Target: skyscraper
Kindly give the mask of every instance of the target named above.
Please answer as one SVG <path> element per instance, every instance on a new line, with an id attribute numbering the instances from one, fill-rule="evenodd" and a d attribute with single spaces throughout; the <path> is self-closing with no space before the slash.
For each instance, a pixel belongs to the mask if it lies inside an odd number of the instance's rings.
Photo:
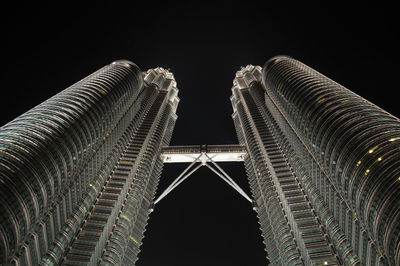
<path id="1" fill-rule="evenodd" d="M 240 144 L 247 145 L 249 156 L 244 160 L 263 235 L 269 261 L 274 265 L 355 265 L 400 264 L 400 120 L 295 59 L 279 55 L 269 60 L 263 67 L 248 66 L 237 72 L 232 91 L 233 118 Z"/>
<path id="2" fill-rule="evenodd" d="M 178 102 L 176 83 L 172 74 L 161 68 L 152 69 L 142 73 L 136 65 L 128 61 L 120 60 L 106 66 L 0 128 L 0 263 L 10 263 L 18 265 L 52 265 L 61 263 L 65 265 L 110 264 L 133 264 L 136 258 L 163 163 L 158 156 L 162 145 L 168 145 L 176 118 L 175 112 Z"/>
<path id="3" fill-rule="evenodd" d="M 131 265 L 136 262 L 149 214 L 157 203 L 202 166 L 206 166 L 250 202 L 257 213 L 267 253 L 267 260 L 272 265 L 400 265 L 400 120 L 295 59 L 283 55 L 268 60 L 263 68 L 249 65 L 236 73 L 232 89 L 233 119 L 240 145 L 204 145 L 168 146 L 177 117 L 175 113 L 179 100 L 174 76 L 168 70 L 157 68 L 143 72 L 130 61 L 120 60 L 106 66 L 0 128 L 0 264 L 31 265 Z M 252 194 L 250 198 L 216 162 L 244 161 Z M 158 198 L 154 199 L 163 163 L 191 163 Z"/>

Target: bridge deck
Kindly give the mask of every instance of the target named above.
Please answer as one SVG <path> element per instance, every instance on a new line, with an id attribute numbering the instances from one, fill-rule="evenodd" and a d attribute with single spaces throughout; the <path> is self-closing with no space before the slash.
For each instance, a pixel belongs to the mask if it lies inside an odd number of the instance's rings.
<path id="1" fill-rule="evenodd" d="M 186 163 L 195 161 L 197 159 L 201 162 L 209 162 L 210 158 L 216 162 L 239 162 L 244 160 L 244 157 L 247 153 L 246 147 L 242 145 L 228 145 L 196 145 L 174 146 L 167 146 L 162 148 L 161 157 L 164 163 Z"/>

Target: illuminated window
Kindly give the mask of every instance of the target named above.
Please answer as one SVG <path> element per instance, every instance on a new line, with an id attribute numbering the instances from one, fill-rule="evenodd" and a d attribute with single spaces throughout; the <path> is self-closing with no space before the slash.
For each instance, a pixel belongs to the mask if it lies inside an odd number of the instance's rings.
<path id="1" fill-rule="evenodd" d="M 374 152 L 379 146 L 378 145 L 374 147 L 369 150 L 368 153 L 370 153 L 370 154 Z"/>

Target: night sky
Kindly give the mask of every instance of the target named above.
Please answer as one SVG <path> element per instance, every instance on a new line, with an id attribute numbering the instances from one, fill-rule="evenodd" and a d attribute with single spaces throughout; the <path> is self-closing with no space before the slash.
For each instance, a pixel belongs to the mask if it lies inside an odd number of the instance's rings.
<path id="1" fill-rule="evenodd" d="M 3 9 L 1 18 L 2 68 L 0 107 L 0 126 L 4 124 L 105 65 L 117 59 L 128 59 L 134 62 L 143 70 L 159 66 L 171 69 L 177 82 L 181 101 L 177 109 L 178 118 L 171 144 L 224 144 L 237 143 L 232 117 L 232 109 L 229 99 L 235 72 L 247 64 L 262 65 L 274 55 L 283 54 L 289 55 L 303 62 L 396 116 L 400 116 L 397 94 L 399 70 L 397 60 L 399 53 L 397 15 L 393 6 L 362 6 L 354 7 L 335 5 L 323 7 L 307 6 L 294 6 L 284 2 L 281 7 L 252 2 L 214 1 L 213 5 L 158 3 L 122 5 L 113 0 L 105 4 L 94 2 L 87 6 L 59 4 L 52 6 L 24 6 L 20 3 Z M 265 252 L 256 215 L 249 203 L 207 168 L 203 167 L 158 204 L 151 215 L 137 264 L 143 266 L 172 265 L 265 265 Z M 246 192 L 250 194 L 243 165 L 239 163 L 220 164 Z M 159 187 L 158 194 L 184 169 L 186 165 L 165 165 Z"/>

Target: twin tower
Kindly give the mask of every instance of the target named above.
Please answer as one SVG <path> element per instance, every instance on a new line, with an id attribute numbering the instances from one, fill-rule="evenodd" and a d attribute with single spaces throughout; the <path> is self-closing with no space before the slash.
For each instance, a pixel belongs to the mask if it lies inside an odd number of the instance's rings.
<path id="1" fill-rule="evenodd" d="M 133 265 L 137 259 L 147 220 L 155 202 L 154 198 L 164 161 L 178 160 L 214 166 L 230 185 L 237 185 L 215 164 L 219 160 L 244 160 L 252 195 L 248 196 L 237 186 L 237 190 L 252 203 L 257 213 L 267 253 L 266 264 L 275 265 L 400 265 L 400 120 L 295 59 L 284 56 L 278 56 L 267 61 L 263 68 L 250 65 L 238 71 L 233 82 L 231 101 L 233 108 L 232 116 L 240 145 L 168 147 L 177 117 L 175 113 L 179 102 L 178 91 L 173 75 L 161 67 L 142 72 L 133 62 L 121 60 L 106 66 L 51 98 L 0 128 L 0 264 L 25 265 Z M 176 186 L 182 179 L 171 185 Z"/>

